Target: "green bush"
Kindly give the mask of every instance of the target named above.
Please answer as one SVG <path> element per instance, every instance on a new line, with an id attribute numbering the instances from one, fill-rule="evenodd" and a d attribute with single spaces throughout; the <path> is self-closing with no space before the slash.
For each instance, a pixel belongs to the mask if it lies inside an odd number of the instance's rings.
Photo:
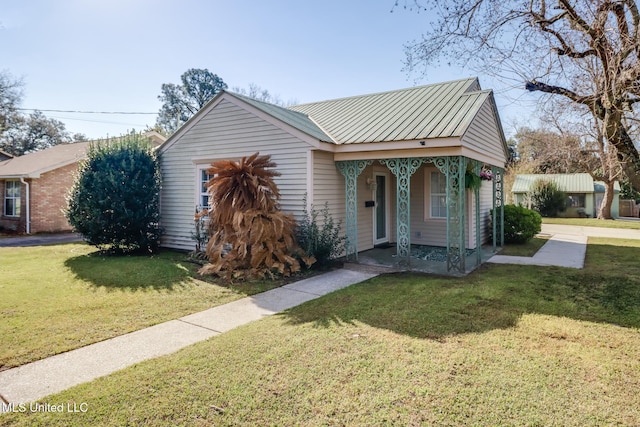
<path id="1" fill-rule="evenodd" d="M 532 207 L 544 217 L 557 217 L 560 212 L 564 212 L 566 209 L 567 197 L 566 193 L 561 190 L 556 183 L 539 179 L 534 185 L 532 191 Z"/>
<path id="2" fill-rule="evenodd" d="M 504 205 L 504 243 L 525 243 L 541 231 L 541 226 L 542 220 L 540 214 L 534 211 L 521 206 L 511 205 Z"/>
<path id="3" fill-rule="evenodd" d="M 312 205 L 310 213 L 306 208 L 306 195 L 303 202 L 305 206 L 302 219 L 298 221 L 297 234 L 297 241 L 299 246 L 304 250 L 307 255 L 315 257 L 316 261 L 315 265 L 320 267 L 326 265 L 333 259 L 341 255 L 344 251 L 344 246 L 346 241 L 346 237 L 341 235 L 341 222 L 335 222 L 329 211 L 328 203 L 326 201 L 323 209 L 319 213 Z M 322 215 L 322 224 L 319 224 L 318 215 Z"/>
<path id="4" fill-rule="evenodd" d="M 159 225 L 159 202 L 160 180 L 159 161 L 146 139 L 136 133 L 131 133 L 115 141 L 108 141 L 90 145 L 87 160 L 81 164 L 78 175 L 70 191 L 66 215 L 73 228 L 82 235 L 86 241 L 102 250 L 120 253 L 143 251 L 154 252 L 158 248 L 161 231 Z"/>

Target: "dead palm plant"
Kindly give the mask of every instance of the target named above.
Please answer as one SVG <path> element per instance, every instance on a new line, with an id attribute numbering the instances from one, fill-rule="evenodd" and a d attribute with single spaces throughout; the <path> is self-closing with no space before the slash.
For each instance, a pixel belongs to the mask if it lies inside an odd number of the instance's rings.
<path id="1" fill-rule="evenodd" d="M 239 162 L 227 160 L 213 162 L 208 172 L 212 177 L 208 183 L 208 190 L 211 195 L 211 205 L 208 212 L 210 237 L 206 250 L 210 264 L 206 265 L 199 271 L 203 274 L 216 274 L 230 279 L 241 277 L 272 277 L 276 274 L 287 276 L 300 270 L 299 257 L 309 267 L 315 260 L 305 254 L 298 246 L 295 240 L 296 222 L 292 215 L 282 212 L 279 208 L 280 193 L 273 178 L 281 174 L 272 169 L 277 166 L 268 155 L 261 156 L 256 153 L 251 156 L 242 158 Z"/>

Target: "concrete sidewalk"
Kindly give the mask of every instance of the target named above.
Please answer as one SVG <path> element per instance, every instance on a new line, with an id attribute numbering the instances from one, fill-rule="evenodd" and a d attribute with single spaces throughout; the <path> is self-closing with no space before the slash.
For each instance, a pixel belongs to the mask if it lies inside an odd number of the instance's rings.
<path id="1" fill-rule="evenodd" d="M 579 269 L 584 267 L 584 262 L 588 237 L 597 237 L 631 239 L 640 239 L 640 230 L 599 227 L 577 226 L 554 224 L 542 224 L 542 233 L 552 236 L 546 244 L 532 257 L 526 257 L 495 255 L 486 261 L 492 263 L 550 266 L 559 266 Z"/>
<path id="2" fill-rule="evenodd" d="M 584 235 L 558 234 L 554 234 L 533 257 L 495 255 L 486 261 L 490 263 L 531 265 L 546 266 L 557 266 L 580 269 L 584 267 L 584 263 L 588 237 Z"/>
<path id="3" fill-rule="evenodd" d="M 182 348 L 225 332 L 242 325 L 296 306 L 329 293 L 376 276 L 374 273 L 341 269 L 316 276 L 259 294 L 137 331 L 8 370 L 0 372 L 0 395 L 5 402 L 18 404 L 39 400 L 46 396 L 111 373 L 142 361 L 172 353 Z"/>
<path id="4" fill-rule="evenodd" d="M 24 236 L 0 237 L 0 247 L 11 247 L 34 246 L 76 242 L 82 241 L 82 236 L 77 233 L 55 233 L 53 234 L 39 234 Z"/>

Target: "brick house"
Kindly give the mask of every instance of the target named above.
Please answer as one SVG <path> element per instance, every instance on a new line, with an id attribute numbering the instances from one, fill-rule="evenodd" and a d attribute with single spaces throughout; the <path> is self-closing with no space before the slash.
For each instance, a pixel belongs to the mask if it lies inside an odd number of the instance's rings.
<path id="1" fill-rule="evenodd" d="M 0 161 L 0 194 L 2 198 L 2 207 L 0 213 L 0 231 L 6 231 L 29 234 L 33 233 L 71 231 L 71 227 L 67 221 L 64 212 L 67 206 L 67 194 L 74 181 L 79 162 L 85 158 L 91 142 L 81 142 L 77 143 L 56 145 L 47 149 Z M 145 134 L 154 144 L 158 145 L 166 139 L 156 132 L 149 132 Z"/>

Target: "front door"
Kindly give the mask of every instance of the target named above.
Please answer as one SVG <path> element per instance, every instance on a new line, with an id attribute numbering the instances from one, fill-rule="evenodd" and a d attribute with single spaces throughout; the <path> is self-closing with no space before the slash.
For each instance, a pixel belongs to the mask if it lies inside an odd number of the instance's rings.
<path id="1" fill-rule="evenodd" d="M 375 191 L 374 228 L 374 244 L 381 244 L 389 241 L 389 215 L 388 196 L 389 190 L 388 175 L 385 173 L 379 172 L 375 174 Z"/>

